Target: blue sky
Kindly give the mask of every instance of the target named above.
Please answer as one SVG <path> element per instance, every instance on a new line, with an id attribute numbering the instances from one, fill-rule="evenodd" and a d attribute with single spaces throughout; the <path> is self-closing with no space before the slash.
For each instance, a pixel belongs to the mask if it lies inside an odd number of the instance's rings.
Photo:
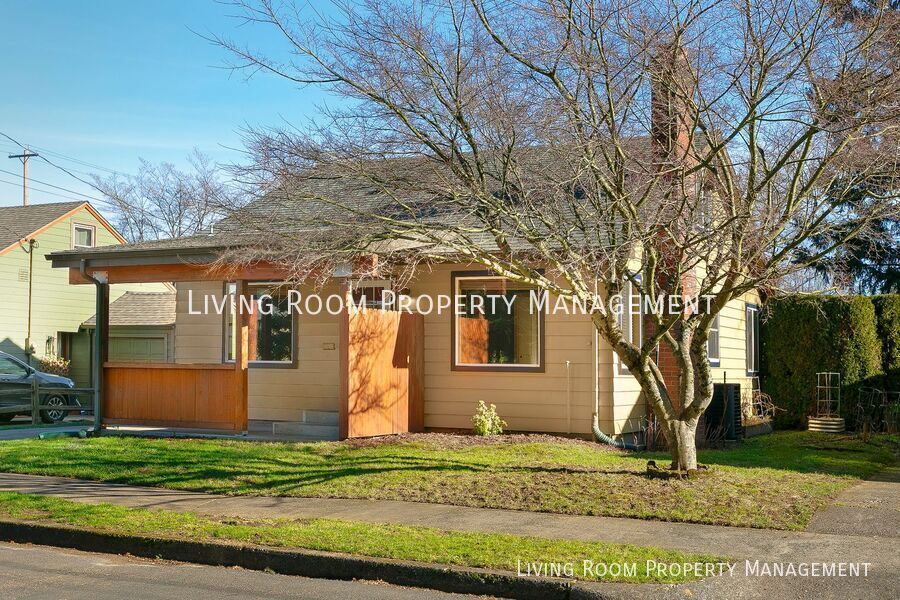
<path id="1" fill-rule="evenodd" d="M 222 68 L 228 59 L 227 53 L 195 34 L 221 34 L 271 51 L 276 37 L 261 28 L 244 26 L 232 16 L 235 8 L 209 0 L 155 0 L 151 2 L 100 0 L 69 1 L 63 0 L 0 0 L 0 51 L 4 57 L 0 104 L 0 130 L 21 142 L 116 171 L 133 173 L 140 157 L 182 165 L 194 146 L 221 163 L 240 160 L 240 130 L 248 125 L 301 124 L 327 98 L 316 89 L 301 89 L 275 77 L 259 75 L 250 80 Z M 36 158 L 30 162 L 31 203 L 65 201 L 49 191 L 74 199 L 83 198 L 37 183 L 45 182 L 96 197 L 96 191 Z M 0 205 L 21 204 L 21 176 L 21 163 L 5 157 L 17 147 L 0 137 Z M 48 157 L 87 180 L 87 173 L 99 171 L 48 153 Z"/>

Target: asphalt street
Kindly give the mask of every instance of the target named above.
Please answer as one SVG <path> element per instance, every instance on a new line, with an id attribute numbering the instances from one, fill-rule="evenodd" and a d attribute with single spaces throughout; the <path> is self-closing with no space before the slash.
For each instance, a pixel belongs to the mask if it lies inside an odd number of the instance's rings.
<path id="1" fill-rule="evenodd" d="M 474 597 L 367 582 L 337 581 L 296 577 L 232 568 L 213 567 L 161 561 L 154 561 L 114 555 L 98 554 L 38 546 L 0 543 L 0 598 L 7 600 L 31 599 L 52 600 L 89 598 L 98 600 L 195 599 L 207 600 L 260 598 L 271 599 L 352 599 L 392 600 L 420 599 L 433 600 L 470 599 Z"/>

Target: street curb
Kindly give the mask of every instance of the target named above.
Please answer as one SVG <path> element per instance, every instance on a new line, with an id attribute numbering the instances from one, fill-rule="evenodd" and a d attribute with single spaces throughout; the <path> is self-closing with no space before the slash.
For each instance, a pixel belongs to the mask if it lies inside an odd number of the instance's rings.
<path id="1" fill-rule="evenodd" d="M 255 546 L 124 535 L 94 531 L 63 525 L 16 521 L 0 521 L 0 540 L 68 548 L 84 551 L 113 554 L 127 554 L 140 557 L 218 566 L 240 567 L 246 569 L 313 578 L 347 580 L 378 580 L 397 585 L 427 588 L 447 592 L 486 595 L 527 600 L 560 599 L 602 599 L 607 597 L 574 581 L 544 578 L 522 578 L 505 572 L 385 559 L 366 558 L 343 554 L 306 550 L 284 550 Z"/>

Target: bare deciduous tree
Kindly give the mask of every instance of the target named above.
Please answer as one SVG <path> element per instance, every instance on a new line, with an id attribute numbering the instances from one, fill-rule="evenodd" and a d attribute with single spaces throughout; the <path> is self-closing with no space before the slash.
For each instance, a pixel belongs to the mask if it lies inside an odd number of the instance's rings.
<path id="1" fill-rule="evenodd" d="M 192 170 L 184 171 L 167 162 L 153 164 L 141 158 L 138 174 L 131 176 L 113 175 L 109 177 L 94 176 L 94 187 L 101 192 L 115 215 L 116 226 L 130 242 L 137 242 L 191 235 L 209 228 L 211 224 L 222 216 L 223 208 L 236 205 L 238 197 L 221 172 L 203 153 L 195 150 L 188 158 Z"/>
<path id="2" fill-rule="evenodd" d="M 465 260 L 558 295 L 591 303 L 595 289 L 605 298 L 619 294 L 628 281 L 647 297 L 713 295 L 711 310 L 652 308 L 646 318 L 648 334 L 641 340 L 627 338 L 615 313 L 605 309 L 592 313 L 593 324 L 638 381 L 669 442 L 675 468 L 695 469 L 697 424 L 713 393 L 706 343 L 715 315 L 728 303 L 755 289 L 770 288 L 825 254 L 866 233 L 875 220 L 896 216 L 898 133 L 897 13 L 886 3 L 868 2 L 848 19 L 846 3 L 830 5 L 810 0 L 701 1 L 565 0 L 442 0 L 405 2 L 382 0 L 338 4 L 326 15 L 265 0 L 238 2 L 248 21 L 272 28 L 286 45 L 283 56 L 267 56 L 229 40 L 217 40 L 237 57 L 236 68 L 270 72 L 299 84 L 322 85 L 344 99 L 339 108 L 324 111 L 310 128 L 257 131 L 249 141 L 255 161 L 243 175 L 257 178 L 271 193 L 249 210 L 235 212 L 232 218 L 248 230 L 280 233 L 236 258 L 280 260 L 300 278 L 330 272 L 334 264 L 377 253 L 371 271 L 409 272 L 424 261 Z M 845 195 L 875 180 L 858 211 L 839 210 Z M 656 357 L 676 365 L 679 377 L 666 379 Z M 812 238 L 833 240 L 810 253 Z"/>

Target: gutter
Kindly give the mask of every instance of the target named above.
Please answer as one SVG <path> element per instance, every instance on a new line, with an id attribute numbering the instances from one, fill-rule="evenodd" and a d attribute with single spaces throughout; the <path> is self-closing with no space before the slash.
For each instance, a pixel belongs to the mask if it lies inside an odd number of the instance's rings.
<path id="1" fill-rule="evenodd" d="M 604 590 L 573 579 L 544 577 L 524 577 L 515 573 L 496 570 L 361 556 L 303 549 L 285 549 L 243 544 L 197 541 L 167 537 L 132 535 L 73 527 L 65 524 L 30 522 L 2 519 L 0 523 L 0 540 L 111 554 L 124 554 L 156 560 L 161 559 L 195 564 L 231 567 L 296 576 L 334 580 L 384 582 L 395 585 L 436 590 L 449 593 L 482 595 L 527 600 L 607 600 L 611 597 Z"/>
<path id="2" fill-rule="evenodd" d="M 594 396 L 591 431 L 594 437 L 597 442 L 621 449 L 638 451 L 643 449 L 641 446 L 624 441 L 624 439 L 617 440 L 602 432 L 599 425 L 600 390 L 599 379 L 599 360 L 600 356 L 599 352 L 600 338 L 596 325 L 591 321 L 591 326 L 593 334 L 593 370 Z M 595 281 L 595 295 L 597 294 L 596 279 Z"/>
<path id="3" fill-rule="evenodd" d="M 51 262 L 53 267 L 77 267 L 85 260 L 90 260 L 95 267 L 116 266 L 137 266 L 149 264 L 206 264 L 216 259 L 219 253 L 227 247 L 196 249 L 187 248 L 169 249 L 132 249 L 113 251 L 92 251 L 80 252 L 76 250 L 71 250 L 52 252 L 45 255 L 45 259 Z M 120 248 L 123 246 L 114 246 Z"/>

